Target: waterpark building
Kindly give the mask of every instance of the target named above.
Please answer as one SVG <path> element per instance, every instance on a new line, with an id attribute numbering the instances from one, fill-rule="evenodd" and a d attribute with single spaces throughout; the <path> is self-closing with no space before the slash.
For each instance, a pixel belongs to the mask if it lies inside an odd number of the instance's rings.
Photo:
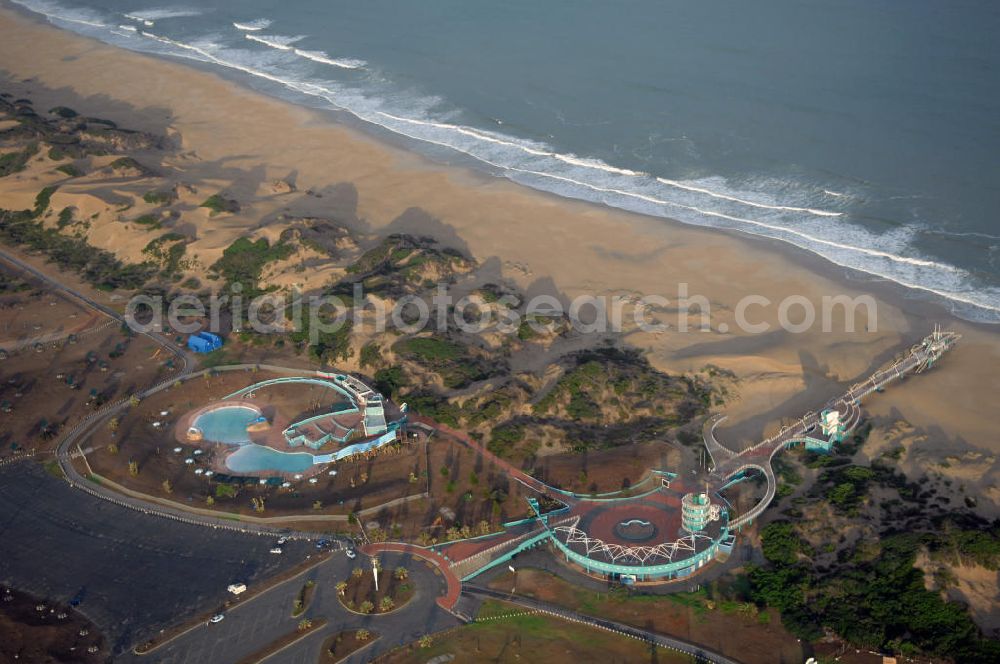
<path id="1" fill-rule="evenodd" d="M 178 427 L 178 437 L 183 441 L 221 443 L 237 446 L 226 458 L 226 469 L 235 473 L 254 473 L 271 471 L 298 474 L 320 464 L 326 464 L 367 452 L 397 440 L 398 431 L 405 421 L 405 413 L 396 410 L 396 420 L 388 422 L 386 404 L 381 395 L 353 376 L 314 372 L 308 375 L 285 376 L 256 382 L 224 397 L 218 402 L 189 414 Z M 325 388 L 342 397 L 338 402 L 327 405 L 320 413 L 292 421 L 277 412 L 269 419 L 255 401 L 259 394 L 272 387 L 305 385 Z M 314 455 L 294 448 L 306 448 L 327 453 Z"/>
<path id="2" fill-rule="evenodd" d="M 484 550 L 474 552 L 474 544 L 444 545 L 441 554 L 450 559 L 467 558 L 456 565 L 465 581 L 509 560 L 519 552 L 547 542 L 566 563 L 588 575 L 625 584 L 656 582 L 686 577 L 717 558 L 726 556 L 731 552 L 735 539 L 728 530 L 728 507 L 721 497 L 710 497 L 708 493 L 686 493 L 674 474 L 653 470 L 640 484 L 630 489 L 597 496 L 570 493 L 549 487 L 536 487 L 563 506 L 543 512 L 538 499 L 528 499 L 535 514 L 530 519 L 508 524 L 504 536 L 484 538 Z"/>

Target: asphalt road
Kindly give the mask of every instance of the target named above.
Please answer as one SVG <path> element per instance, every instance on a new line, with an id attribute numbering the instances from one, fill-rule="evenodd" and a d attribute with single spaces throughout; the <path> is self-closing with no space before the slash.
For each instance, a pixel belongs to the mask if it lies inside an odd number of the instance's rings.
<path id="1" fill-rule="evenodd" d="M 227 596 L 226 585 L 238 580 L 252 584 L 296 564 L 316 550 L 309 542 L 291 542 L 283 555 L 269 554 L 275 538 L 205 527 L 152 517 L 79 492 L 30 462 L 0 468 L 0 583 L 66 603 L 79 594 L 82 600 L 78 608 L 105 632 L 116 654 L 129 649 L 166 626 L 220 606 Z"/>
<path id="2" fill-rule="evenodd" d="M 257 652 L 286 635 L 296 631 L 298 622 L 304 617 L 328 620 L 326 625 L 266 660 L 282 664 L 316 664 L 320 659 L 322 645 L 326 638 L 339 632 L 364 628 L 381 636 L 371 645 L 345 661 L 353 664 L 363 662 L 400 645 L 414 641 L 424 634 L 433 633 L 459 624 L 459 620 L 436 605 L 435 598 L 447 588 L 443 579 L 429 564 L 404 554 L 379 554 L 380 561 L 386 569 L 405 565 L 410 571 L 410 581 L 417 589 L 413 598 L 404 606 L 388 614 L 358 615 L 344 608 L 337 597 L 336 582 L 347 579 L 355 566 L 370 570 L 370 561 L 363 556 L 351 561 L 343 553 L 336 553 L 330 560 L 227 611 L 222 623 L 201 625 L 144 656 L 127 655 L 117 660 L 125 662 L 155 662 L 159 664 L 201 664 L 205 662 L 233 662 Z M 290 616 L 294 601 L 307 579 L 315 581 L 313 598 L 306 612 L 298 617 Z"/>

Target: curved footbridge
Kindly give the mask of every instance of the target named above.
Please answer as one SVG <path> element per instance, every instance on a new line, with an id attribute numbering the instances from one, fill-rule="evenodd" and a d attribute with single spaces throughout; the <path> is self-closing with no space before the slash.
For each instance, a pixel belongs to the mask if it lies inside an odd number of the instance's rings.
<path id="1" fill-rule="evenodd" d="M 749 471 L 754 470 L 763 474 L 767 481 L 767 488 L 764 496 L 752 509 L 729 520 L 729 528 L 736 528 L 750 523 L 762 513 L 774 498 L 776 490 L 776 479 L 770 462 L 778 452 L 792 446 L 803 445 L 808 449 L 827 451 L 850 435 L 861 419 L 861 401 L 872 393 L 881 391 L 892 382 L 912 373 L 921 373 L 935 364 L 939 358 L 959 340 L 959 335 L 937 329 L 915 345 L 904 355 L 861 382 L 854 384 L 842 395 L 830 401 L 820 413 L 808 412 L 795 422 L 782 428 L 774 435 L 738 452 L 726 448 L 715 438 L 715 429 L 725 418 L 717 415 L 707 421 L 703 430 L 704 442 L 714 466 L 711 475 L 715 493 L 737 482 Z"/>
<path id="2" fill-rule="evenodd" d="M 825 453 L 848 437 L 861 421 L 861 400 L 908 374 L 921 372 L 932 366 L 960 337 L 936 330 L 895 361 L 830 401 L 818 412 L 811 411 L 768 438 L 737 452 L 719 442 L 715 433 L 724 416 L 715 414 L 703 427 L 704 444 L 714 466 L 706 484 L 661 471 L 653 471 L 632 489 L 599 496 L 575 494 L 551 487 L 499 458 L 460 432 L 418 418 L 414 420 L 473 447 L 539 498 L 527 498 L 534 515 L 519 522 L 507 524 L 501 533 L 434 546 L 435 553 L 447 562 L 448 573 L 463 583 L 492 568 L 508 563 L 516 554 L 546 542 L 569 563 L 586 574 L 628 583 L 660 582 L 685 578 L 715 559 L 723 559 L 733 550 L 735 530 L 759 517 L 775 497 L 777 484 L 771 461 L 779 451 L 797 445 Z M 765 496 L 747 512 L 736 514 L 719 492 L 745 478 L 750 472 L 760 472 L 767 480 Z M 540 507 L 540 501 L 550 504 L 548 511 Z M 722 499 L 713 503 L 711 495 Z"/>

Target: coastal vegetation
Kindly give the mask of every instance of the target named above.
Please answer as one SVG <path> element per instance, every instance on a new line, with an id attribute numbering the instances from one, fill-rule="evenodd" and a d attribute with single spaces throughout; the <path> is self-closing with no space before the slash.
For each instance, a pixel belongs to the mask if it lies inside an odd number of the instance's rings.
<path id="1" fill-rule="evenodd" d="M 31 250 L 43 253 L 53 262 L 64 268 L 77 272 L 84 280 L 102 290 L 127 289 L 132 290 L 141 288 L 158 269 L 151 263 L 128 264 L 118 259 L 110 252 L 93 247 L 83 238 L 64 235 L 54 228 L 46 228 L 36 215 L 39 205 L 48 206 L 48 196 L 36 203 L 36 211 L 18 211 L 0 210 L 0 239 L 12 245 L 21 245 Z"/>
<path id="2" fill-rule="evenodd" d="M 160 275 L 169 278 L 178 278 L 183 268 L 183 259 L 186 249 L 186 237 L 178 233 L 171 232 L 162 235 L 152 240 L 144 247 L 143 252 L 152 261 L 158 264 L 161 269 Z"/>
<path id="3" fill-rule="evenodd" d="M 147 203 L 152 205 L 163 206 L 169 205 L 177 197 L 174 191 L 159 191 L 153 190 L 146 192 L 143 196 L 143 200 Z"/>
<path id="4" fill-rule="evenodd" d="M 34 142 L 22 149 L 0 155 L 0 177 L 4 177 L 24 170 L 27 163 L 38 151 L 38 146 Z"/>
<path id="5" fill-rule="evenodd" d="M 280 242 L 272 246 L 266 238 L 260 238 L 255 241 L 245 237 L 240 237 L 224 250 L 223 255 L 210 268 L 211 272 L 222 277 L 230 288 L 239 283 L 245 297 L 250 298 L 267 291 L 259 288 L 262 270 L 268 263 L 286 258 L 294 251 L 290 245 Z"/>
<path id="6" fill-rule="evenodd" d="M 999 532 L 995 530 L 988 534 L 965 531 L 946 536 L 942 542 L 935 533 L 898 533 L 846 549 L 833 569 L 824 571 L 814 568 L 809 562 L 809 546 L 801 541 L 790 521 L 769 523 L 761 532 L 763 549 L 768 565 L 750 569 L 751 596 L 757 603 L 779 609 L 784 626 L 802 639 L 816 640 L 826 627 L 855 645 L 895 652 L 910 656 L 922 654 L 956 658 L 962 662 L 994 662 L 1000 660 L 1000 642 L 983 638 L 962 605 L 942 599 L 940 592 L 925 588 L 924 573 L 914 565 L 921 547 L 947 551 L 959 556 L 983 557 L 994 565 L 1000 546 Z"/>
<path id="7" fill-rule="evenodd" d="M 240 207 L 237 201 L 233 199 L 227 198 L 219 194 L 214 194 L 201 203 L 200 207 L 209 209 L 212 216 L 225 213 L 235 213 L 239 211 Z"/>
<path id="8" fill-rule="evenodd" d="M 445 388 L 458 389 L 504 372 L 504 364 L 494 359 L 488 360 L 483 352 L 477 352 L 471 345 L 462 343 L 456 340 L 437 337 L 414 337 L 398 341 L 393 346 L 393 351 L 401 358 L 412 361 L 440 377 Z"/>
<path id="9" fill-rule="evenodd" d="M 467 273 L 475 267 L 474 262 L 453 248 L 439 246 L 431 239 L 402 234 L 392 234 L 380 241 L 377 245 L 366 251 L 352 263 L 346 266 L 346 276 L 330 290 L 332 294 L 351 294 L 355 284 L 361 284 L 365 293 L 376 295 L 383 298 L 396 299 L 435 287 L 439 283 L 453 282 L 459 275 Z"/>
<path id="10" fill-rule="evenodd" d="M 794 491 L 781 491 L 782 485 L 796 488 L 796 497 L 784 501 L 783 516 L 760 529 L 765 565 L 751 566 L 746 574 L 750 583 L 747 597 L 759 606 L 778 609 L 784 626 L 801 639 L 813 641 L 831 631 L 855 646 L 912 656 L 936 656 L 963 662 L 990 662 L 1000 660 L 1000 642 L 983 636 L 964 605 L 947 599 L 946 590 L 955 582 L 949 570 L 955 566 L 972 566 L 994 571 L 1000 567 L 1000 522 L 988 522 L 970 511 L 949 509 L 950 500 L 938 491 L 948 486 L 930 479 L 910 481 L 892 465 L 893 457 L 879 457 L 865 466 L 855 461 L 872 428 L 865 422 L 851 438 L 829 455 L 793 454 L 778 464 L 779 497 L 790 496 Z M 816 476 L 810 484 L 802 479 L 810 473 Z"/>

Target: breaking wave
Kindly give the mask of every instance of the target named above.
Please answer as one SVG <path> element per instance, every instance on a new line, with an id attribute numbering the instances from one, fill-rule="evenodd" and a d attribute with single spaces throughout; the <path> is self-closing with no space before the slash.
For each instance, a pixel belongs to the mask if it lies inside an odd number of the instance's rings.
<path id="1" fill-rule="evenodd" d="M 272 24 L 272 20 L 261 18 L 246 22 L 233 22 L 233 25 L 236 29 L 247 32 L 253 32 L 262 30 L 268 27 Z"/>
<path id="2" fill-rule="evenodd" d="M 544 191 L 640 213 L 676 219 L 692 225 L 728 229 L 780 240 L 817 254 L 834 263 L 952 301 L 956 313 L 979 320 L 1000 321 L 1000 289 L 980 286 L 967 270 L 916 253 L 913 240 L 923 229 L 914 225 L 901 226 L 889 232 L 876 233 L 853 221 L 848 206 L 855 197 L 852 191 L 836 191 L 796 182 L 771 182 L 747 191 L 717 176 L 684 181 L 613 165 L 601 160 L 560 151 L 547 144 L 442 119 L 461 116 L 459 111 L 442 111 L 442 100 L 400 96 L 396 90 L 373 88 L 369 81 L 318 79 L 306 68 L 308 61 L 348 70 L 366 66 L 362 60 L 330 57 L 326 52 L 295 48 L 305 36 L 252 35 L 270 25 L 270 20 L 233 24 L 247 40 L 264 45 L 268 50 L 240 48 L 219 36 L 181 41 L 148 31 L 136 34 L 116 33 L 128 41 L 123 46 L 189 58 L 240 72 L 312 99 L 408 139 L 468 156 L 498 175 Z M 91 17 L 60 15 L 58 7 L 43 0 L 17 0 L 20 4 L 60 21 L 102 25 Z"/>

